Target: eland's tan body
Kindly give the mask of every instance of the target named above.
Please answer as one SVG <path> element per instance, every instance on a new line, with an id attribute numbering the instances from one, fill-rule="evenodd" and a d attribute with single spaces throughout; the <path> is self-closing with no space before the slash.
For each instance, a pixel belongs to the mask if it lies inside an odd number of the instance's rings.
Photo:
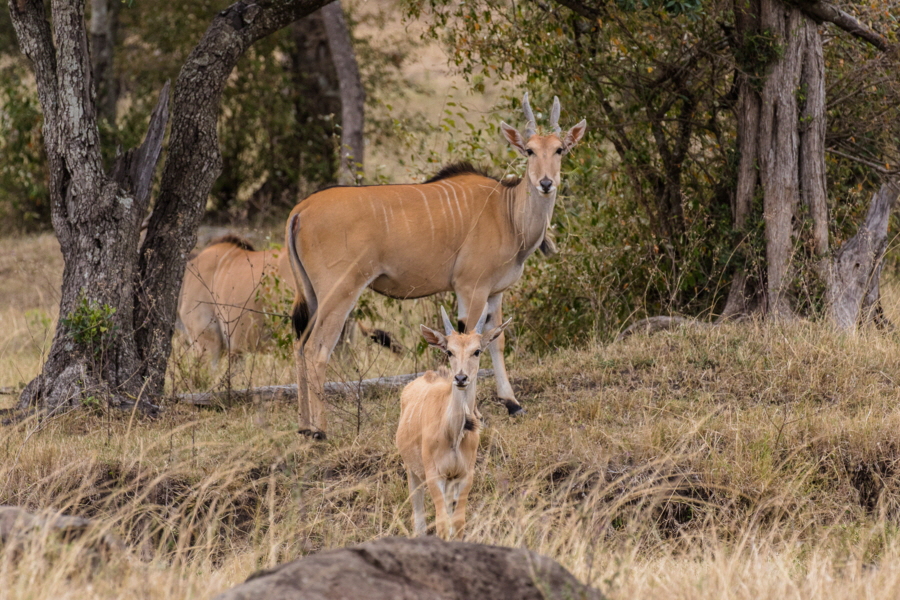
<path id="1" fill-rule="evenodd" d="M 301 338 L 297 354 L 301 431 L 322 438 L 327 427 L 323 399 L 326 365 L 339 336 L 341 326 L 365 287 L 395 298 L 418 298 L 446 291 L 456 292 L 461 329 L 471 331 L 470 315 L 479 315 L 486 310 L 488 329 L 502 322 L 502 294 L 520 279 L 526 259 L 544 242 L 558 191 L 562 158 L 582 137 L 586 128 L 584 120 L 563 135 L 558 128 L 559 105 L 556 100 L 550 122 L 555 132 L 545 136 L 534 134 L 534 118 L 525 98 L 528 127 L 524 136 L 503 122 L 501 126 L 508 142 L 527 159 L 526 175 L 520 181 L 500 182 L 463 165 L 448 167 L 424 184 L 331 188 L 312 195 L 294 208 L 287 222 L 286 242 L 299 293 L 294 312 L 295 329 Z M 497 381 L 497 395 L 512 415 L 522 411 L 510 385 L 503 358 L 504 339 L 502 335 L 489 347 Z"/>
<path id="2" fill-rule="evenodd" d="M 401 414 L 395 440 L 406 469 L 414 516 L 414 533 L 423 536 L 427 531 L 423 487 L 427 488 L 434 504 L 438 536 L 446 538 L 461 538 L 465 524 L 465 514 L 468 495 L 473 483 L 480 428 L 480 421 L 476 403 L 476 382 L 481 352 L 500 335 L 509 322 L 482 334 L 486 312 L 471 334 L 456 333 L 442 307 L 445 332 L 441 333 L 422 326 L 422 333 L 429 345 L 439 348 L 448 354 L 450 367 L 428 372 L 407 385 L 401 395 Z"/>
<path id="3" fill-rule="evenodd" d="M 267 315 L 277 315 L 284 312 L 282 298 L 295 294 L 294 281 L 287 252 L 280 250 L 256 251 L 249 241 L 236 235 L 226 235 L 213 241 L 189 261 L 186 268 L 179 300 L 178 325 L 189 341 L 215 370 L 218 362 L 226 353 L 233 356 L 262 350 L 270 340 L 270 331 L 266 324 Z M 358 327 L 363 334 L 384 345 L 392 347 L 391 336 L 382 330 L 368 328 L 357 322 Z M 349 325 L 342 335 L 346 338 L 352 330 Z"/>
<path id="4" fill-rule="evenodd" d="M 232 355 L 257 351 L 266 340 L 264 321 L 266 312 L 278 312 L 278 307 L 273 306 L 273 301 L 278 294 L 277 285 L 286 285 L 293 294 L 294 284 L 287 253 L 282 251 L 256 251 L 247 240 L 233 235 L 227 235 L 212 242 L 188 262 L 183 281 L 178 314 L 180 325 L 190 343 L 196 345 L 200 353 L 210 361 L 213 368 L 226 352 Z"/>

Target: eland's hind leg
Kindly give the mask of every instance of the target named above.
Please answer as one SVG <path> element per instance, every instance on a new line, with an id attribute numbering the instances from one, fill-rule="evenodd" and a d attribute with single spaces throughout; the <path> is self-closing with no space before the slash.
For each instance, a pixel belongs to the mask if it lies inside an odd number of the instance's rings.
<path id="1" fill-rule="evenodd" d="M 302 350 L 302 360 L 298 362 L 298 368 L 305 369 L 305 373 L 297 373 L 304 377 L 307 388 L 308 415 L 306 420 L 301 413 L 301 427 L 306 427 L 313 437 L 324 440 L 327 425 L 324 390 L 327 364 L 340 337 L 345 321 L 361 293 L 365 288 L 367 281 L 345 280 L 326 294 L 318 294 L 318 305 L 310 335 Z"/>

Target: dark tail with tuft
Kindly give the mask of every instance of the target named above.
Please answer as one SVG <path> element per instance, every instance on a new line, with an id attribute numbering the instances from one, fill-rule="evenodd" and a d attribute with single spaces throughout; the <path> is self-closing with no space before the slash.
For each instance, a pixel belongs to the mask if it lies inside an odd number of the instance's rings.
<path id="1" fill-rule="evenodd" d="M 366 327 L 361 321 L 356 321 L 358 327 L 360 331 L 365 337 L 382 346 L 389 349 L 396 354 L 402 354 L 405 350 L 403 346 L 393 338 L 392 334 L 384 330 Z"/>
<path id="2" fill-rule="evenodd" d="M 292 312 L 292 324 L 298 339 L 304 340 L 307 335 L 317 308 L 317 297 L 300 259 L 295 241 L 299 231 L 299 214 L 295 214 L 289 219 L 286 234 L 286 244 L 295 281 L 295 297 Z"/>
<path id="3" fill-rule="evenodd" d="M 292 325 L 297 339 L 302 339 L 303 335 L 310 323 L 310 316 L 309 307 L 306 302 L 296 302 L 293 307 L 292 317 Z"/>

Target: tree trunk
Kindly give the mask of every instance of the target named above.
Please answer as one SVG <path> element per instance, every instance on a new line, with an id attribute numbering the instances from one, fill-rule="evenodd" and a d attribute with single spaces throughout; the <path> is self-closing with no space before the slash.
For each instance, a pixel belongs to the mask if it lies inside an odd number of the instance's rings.
<path id="1" fill-rule="evenodd" d="M 761 196 L 764 227 L 765 254 L 758 278 L 744 268 L 735 278 L 723 316 L 735 316 L 749 310 L 759 310 L 776 319 L 791 318 L 795 313 L 792 305 L 791 288 L 794 277 L 795 241 L 801 198 L 813 221 L 812 231 L 815 253 L 821 259 L 828 253 L 828 236 L 825 185 L 825 120 L 824 66 L 821 41 L 816 24 L 800 10 L 779 0 L 735 1 L 737 60 L 739 65 L 737 114 L 739 159 L 733 215 L 736 230 L 743 236 L 752 235 L 753 199 Z M 752 301 L 761 296 L 762 302 Z"/>
<path id="2" fill-rule="evenodd" d="M 338 176 L 339 183 L 346 185 L 358 183 L 363 174 L 364 154 L 364 110 L 365 96 L 349 30 L 339 0 L 323 7 L 322 11 L 332 57 L 339 81 L 341 100 L 341 141 L 340 164 Z"/>
<path id="3" fill-rule="evenodd" d="M 268 2 L 262 5 L 239 2 L 218 14 L 182 69 L 175 86 L 171 137 L 161 188 L 142 247 L 138 248 L 139 230 L 149 203 L 150 189 L 168 117 L 168 85 L 162 92 L 143 146 L 122 156 L 109 173 L 103 172 L 84 15 L 84 1 L 52 0 L 52 31 L 41 0 L 10 1 L 10 13 L 20 47 L 32 63 L 44 118 L 44 139 L 49 163 L 52 218 L 65 262 L 59 321 L 49 356 L 39 376 L 27 385 L 20 398 L 20 407 L 32 405 L 53 410 L 67 405 L 104 400 L 112 405 L 162 394 L 178 295 L 188 253 L 193 246 L 202 210 L 221 163 L 216 136 L 216 124 L 221 92 L 236 61 L 252 42 L 321 7 L 321 0 Z"/>
<path id="4" fill-rule="evenodd" d="M 91 70 L 93 78 L 97 109 L 99 117 L 106 120 L 111 126 L 115 126 L 118 95 L 118 85 L 114 69 L 114 51 L 118 22 L 118 14 L 121 3 L 117 0 L 91 0 L 90 34 L 91 50 Z"/>

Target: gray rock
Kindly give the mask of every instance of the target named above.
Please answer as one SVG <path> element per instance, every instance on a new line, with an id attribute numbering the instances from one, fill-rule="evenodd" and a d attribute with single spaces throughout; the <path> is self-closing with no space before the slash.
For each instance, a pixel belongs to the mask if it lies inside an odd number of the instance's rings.
<path id="1" fill-rule="evenodd" d="M 63 515 L 49 510 L 43 514 L 34 514 L 14 506 L 0 506 L 0 545 L 11 547 L 13 556 L 17 555 L 30 540 L 43 540 L 42 531 L 51 530 L 61 542 L 69 542 L 89 535 L 87 549 L 96 554 L 91 559 L 107 556 L 111 553 L 124 551 L 126 547 L 120 539 L 108 531 L 104 532 L 94 521 L 80 517 Z"/>
<path id="2" fill-rule="evenodd" d="M 356 546 L 318 553 L 253 575 L 244 583 L 217 596 L 214 600 L 464 600 L 603 600 L 602 593 L 579 583 L 568 571 L 552 560 L 528 550 L 459 542 L 446 542 L 433 537 L 412 539 L 384 538 Z"/>

